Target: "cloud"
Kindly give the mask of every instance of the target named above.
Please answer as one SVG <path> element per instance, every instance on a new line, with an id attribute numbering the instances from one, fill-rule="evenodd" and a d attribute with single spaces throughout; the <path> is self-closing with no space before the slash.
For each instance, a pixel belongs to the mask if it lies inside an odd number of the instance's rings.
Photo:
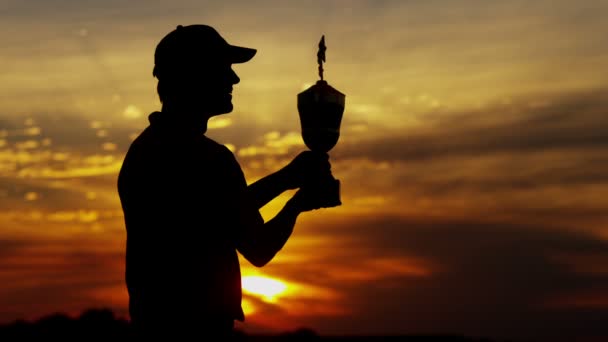
<path id="1" fill-rule="evenodd" d="M 325 237 L 330 243 L 310 247 L 318 257 L 305 262 L 285 263 L 276 268 L 314 284 L 326 286 L 329 282 L 344 300 L 339 302 L 350 313 L 327 320 L 300 321 L 314 326 L 326 333 L 340 333 L 347 330 L 356 333 L 394 333 L 457 332 L 469 335 L 514 338 L 558 337 L 562 335 L 582 336 L 603 331 L 601 323 L 597 318 L 608 313 L 608 307 L 592 300 L 608 290 L 608 273 L 595 271 L 592 266 L 601 267 L 608 255 L 608 242 L 592 235 L 558 229 L 550 226 L 504 223 L 479 220 L 408 219 L 394 216 L 359 216 L 343 217 L 318 219 L 308 223 L 290 243 L 295 243 L 300 236 Z M 421 276 L 393 269 L 380 278 L 344 278 L 340 281 L 326 282 L 325 274 L 334 269 L 347 269 L 373 273 L 374 269 L 364 267 L 369 261 L 387 258 L 395 262 L 402 258 L 418 261 L 429 266 L 429 272 Z M 567 326 L 554 325 L 559 321 L 570 320 Z M 557 298 L 563 298 L 563 305 L 556 307 Z M 578 306 L 567 305 L 579 297 Z M 291 253 L 289 244 L 283 252 Z M 564 259 L 563 254 L 573 257 Z"/>
<path id="2" fill-rule="evenodd" d="M 543 107 L 529 108 L 530 100 L 522 99 L 508 106 L 490 106 L 477 111 L 461 112 L 439 112 L 440 114 L 426 116 L 424 127 L 416 127 L 400 131 L 398 135 L 382 129 L 378 133 L 371 128 L 372 137 L 366 140 L 358 140 L 350 144 L 348 137 L 343 137 L 335 150 L 335 158 L 352 158 L 361 157 L 381 161 L 423 161 L 438 158 L 491 155 L 506 153 L 525 153 L 560 150 L 591 150 L 608 148 L 605 128 L 608 124 L 608 120 L 605 114 L 608 107 L 608 90 L 601 90 L 579 93 L 560 93 L 547 96 L 550 102 Z"/>
<path id="3" fill-rule="evenodd" d="M 13 121 L 6 125 L 2 146 L 0 146 L 0 187 L 10 190 L 6 193 L 32 199 L 34 195 L 24 195 L 25 192 L 36 193 L 38 199 L 48 200 L 49 190 L 51 193 L 60 179 L 72 183 L 78 178 L 116 176 L 121 166 L 124 154 L 130 145 L 134 132 L 138 132 L 135 128 L 117 127 L 111 123 L 97 120 L 93 121 L 68 115 L 39 115 L 30 115 L 25 124 Z M 59 203 L 66 203 L 65 198 Z M 80 191 L 74 188 L 74 192 Z"/>
<path id="4" fill-rule="evenodd" d="M 5 149 L 12 148 L 34 150 L 41 147 L 52 147 L 59 152 L 68 152 L 91 153 L 102 151 L 102 143 L 114 143 L 125 153 L 131 142 L 130 134 L 141 131 L 145 127 L 140 127 L 138 123 L 123 122 L 118 123 L 107 120 L 92 119 L 74 114 L 40 113 L 32 113 L 27 116 L 30 121 L 35 122 L 35 126 L 30 125 L 16 118 L 9 119 L 0 126 L 5 135 L 2 139 L 6 141 Z M 47 139 L 47 143 L 43 142 Z"/>
<path id="5" fill-rule="evenodd" d="M 263 135 L 263 145 L 260 146 L 256 145 L 252 145 L 244 147 L 238 150 L 238 156 L 243 158 L 252 157 L 279 156 L 286 156 L 290 151 L 307 149 L 305 148 L 301 135 L 297 132 L 288 132 L 282 135 L 277 131 L 272 131 Z"/>
<path id="6" fill-rule="evenodd" d="M 65 312 L 76 314 L 87 308 L 105 306 L 107 304 L 91 294 L 100 288 L 121 286 L 123 282 L 124 266 L 124 253 L 104 249 L 107 245 L 93 239 L 88 240 L 64 238 L 60 240 L 2 240 L 1 245 L 11 247 L 7 252 L 4 248 L 0 256 L 0 262 L 3 266 L 2 279 L 3 285 L 0 289 L 0 295 L 3 299 L 3 309 L 0 315 L 0 321 L 10 321 L 18 318 L 33 319 L 55 312 Z"/>
<path id="7" fill-rule="evenodd" d="M 565 219 L 573 224 L 595 220 L 594 226 L 606 218 L 606 207 L 602 201 L 608 188 L 608 141 L 606 137 L 608 97 L 605 89 L 578 93 L 557 94 L 531 97 L 547 99 L 542 106 L 529 107 L 533 101 L 529 98 L 518 99 L 509 104 L 490 106 L 478 111 L 462 113 L 445 110 L 428 116 L 425 123 L 404 129 L 398 134 L 389 129 L 371 125 L 366 132 L 351 132 L 352 136 L 343 136 L 335 149 L 330 152 L 334 175 L 342 180 L 346 203 L 362 208 L 366 207 L 364 199 L 370 197 L 382 198 L 380 202 L 368 202 L 367 206 L 377 211 L 392 207 L 397 211 L 422 213 L 427 212 L 442 215 L 512 215 L 534 220 Z"/>

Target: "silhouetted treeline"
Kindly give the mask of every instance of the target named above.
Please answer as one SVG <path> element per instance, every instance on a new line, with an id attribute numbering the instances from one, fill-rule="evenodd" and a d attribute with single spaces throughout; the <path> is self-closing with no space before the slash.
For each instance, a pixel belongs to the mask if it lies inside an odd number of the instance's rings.
<path id="1" fill-rule="evenodd" d="M 51 314 L 34 321 L 19 320 L 7 325 L 0 325 L 0 342 L 17 341 L 125 341 L 133 338 L 129 322 L 124 319 L 116 317 L 110 309 L 90 309 L 85 311 L 78 317 L 74 318 L 62 313 Z M 429 336 L 345 336 L 341 337 L 333 336 L 321 336 L 309 328 L 302 328 L 297 330 L 273 335 L 248 335 L 240 331 L 236 331 L 234 340 L 239 341 L 261 342 L 280 341 L 341 341 L 345 342 L 352 341 L 395 341 L 426 342 L 434 341 L 455 342 L 493 342 L 488 339 L 475 339 L 462 336 L 435 335 Z"/>
<path id="2" fill-rule="evenodd" d="M 112 340 L 128 338 L 130 335 L 130 326 L 127 320 L 117 318 L 111 310 L 107 309 L 92 309 L 84 311 L 79 317 L 74 318 L 62 313 L 55 313 L 30 322 L 29 321 L 19 320 L 11 324 L 0 326 L 0 341 L 46 341 L 59 339 L 60 341 L 69 340 L 69 341 Z"/>

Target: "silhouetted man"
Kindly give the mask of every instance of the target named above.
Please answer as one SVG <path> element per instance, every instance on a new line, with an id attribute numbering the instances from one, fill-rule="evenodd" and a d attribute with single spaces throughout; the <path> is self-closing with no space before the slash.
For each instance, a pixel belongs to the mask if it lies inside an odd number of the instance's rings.
<path id="1" fill-rule="evenodd" d="M 245 320 L 241 305 L 241 280 L 237 251 L 258 268 L 267 264 L 284 245 L 291 234 L 298 214 L 322 207 L 321 200 L 301 187 L 274 218 L 265 223 L 258 209 L 286 190 L 298 188 L 310 175 L 330 173 L 330 166 L 326 156 L 303 152 L 284 168 L 248 186 L 240 166 L 230 150 L 205 136 L 208 121 L 212 116 L 232 112 L 231 94 L 239 79 L 230 65 L 249 61 L 257 50 L 229 45 L 213 28 L 203 25 L 191 25 L 177 28 L 162 39 L 156 47 L 154 74 L 158 79 L 158 92 L 162 105 L 162 111 L 149 114 L 149 125 L 133 142 L 125 158 L 118 180 L 118 189 L 122 205 L 127 233 L 126 274 L 131 321 L 138 334 L 146 337 L 219 336 L 232 332 L 234 320 Z"/>

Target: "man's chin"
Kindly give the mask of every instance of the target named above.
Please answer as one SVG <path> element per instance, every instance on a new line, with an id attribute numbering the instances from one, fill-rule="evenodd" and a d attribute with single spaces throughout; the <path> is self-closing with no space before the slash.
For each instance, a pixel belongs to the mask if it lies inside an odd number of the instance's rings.
<path id="1" fill-rule="evenodd" d="M 232 103 L 221 106 L 218 106 L 211 111 L 212 116 L 225 114 L 229 113 L 233 111 L 233 107 Z"/>

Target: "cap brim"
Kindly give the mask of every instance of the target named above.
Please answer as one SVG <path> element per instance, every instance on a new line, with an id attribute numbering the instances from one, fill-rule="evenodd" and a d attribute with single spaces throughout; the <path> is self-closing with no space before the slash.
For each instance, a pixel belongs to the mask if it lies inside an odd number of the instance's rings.
<path id="1" fill-rule="evenodd" d="M 233 46 L 231 45 L 228 50 L 229 58 L 232 63 L 245 63 L 253 58 L 257 51 L 256 49 L 249 48 L 237 46 Z"/>

